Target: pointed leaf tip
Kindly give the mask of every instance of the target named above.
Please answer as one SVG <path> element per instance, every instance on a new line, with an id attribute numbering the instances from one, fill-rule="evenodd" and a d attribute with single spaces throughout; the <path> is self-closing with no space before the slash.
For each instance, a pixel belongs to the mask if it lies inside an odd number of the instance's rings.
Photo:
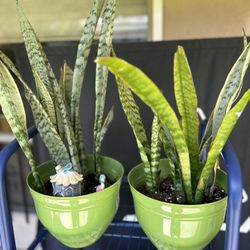
<path id="1" fill-rule="evenodd" d="M 183 51 L 184 50 L 183 46 L 179 45 L 177 47 L 178 52 L 179 51 Z"/>

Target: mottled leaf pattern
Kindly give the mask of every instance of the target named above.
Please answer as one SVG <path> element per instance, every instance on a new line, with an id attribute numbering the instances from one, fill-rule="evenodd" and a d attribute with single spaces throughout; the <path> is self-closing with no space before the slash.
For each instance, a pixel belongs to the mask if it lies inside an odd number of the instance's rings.
<path id="1" fill-rule="evenodd" d="M 64 130 L 66 135 L 66 137 L 68 144 L 71 160 L 72 163 L 75 170 L 79 173 L 81 172 L 80 163 L 79 159 L 77 146 L 75 142 L 75 136 L 72 125 L 71 124 L 70 119 L 63 101 L 63 98 L 58 84 L 54 84 L 53 86 L 56 102 L 60 111 L 60 115 L 62 119 L 62 122 L 64 126 Z"/>
<path id="2" fill-rule="evenodd" d="M 42 184 L 36 171 L 34 161 L 28 143 L 25 113 L 20 95 L 13 79 L 8 69 L 12 71 L 24 86 L 26 97 L 30 104 L 35 122 L 42 138 L 48 148 L 53 159 L 60 165 L 65 165 L 71 161 L 76 171 L 81 172 L 80 165 L 84 166 L 85 157 L 82 133 L 79 116 L 79 108 L 81 91 L 87 60 L 94 37 L 97 23 L 105 2 L 100 42 L 98 52 L 101 56 L 110 54 L 112 40 L 111 39 L 113 27 L 115 4 L 115 0 L 95 0 L 93 8 L 86 22 L 78 49 L 74 72 L 65 63 L 61 81 L 59 85 L 35 32 L 30 24 L 17 0 L 17 7 L 21 30 L 33 74 L 36 82 L 38 99 L 23 80 L 18 71 L 10 60 L 0 50 L 0 81 L 4 83 L 0 87 L 3 94 L 7 90 L 6 98 L 0 98 L 4 108 L 3 108 L 9 119 L 15 133 L 29 161 L 38 186 L 41 190 Z M 113 117 L 113 110 L 112 108 L 99 132 L 98 148 L 100 148 L 102 140 Z M 98 78 L 102 82 L 101 97 L 103 107 L 100 107 L 103 113 L 106 91 L 108 69 L 102 71 L 103 80 Z M 20 98 L 16 102 L 15 107 L 13 100 L 10 96 Z M 71 115 L 75 131 L 73 129 L 69 116 Z M 64 132 L 67 140 L 64 145 Z M 18 104 L 20 109 L 20 113 L 18 113 Z"/>
<path id="3" fill-rule="evenodd" d="M 58 135 L 47 113 L 41 104 L 32 91 L 24 81 L 18 71 L 15 67 L 14 65 L 7 56 L 3 57 L 1 52 L 0 55 L 1 59 L 4 58 L 4 62 L 7 66 L 15 75 L 20 81 L 23 85 L 25 91 L 26 97 L 27 98 L 32 109 L 33 115 L 38 129 L 41 136 L 51 155 L 55 161 L 59 164 L 63 164 L 63 162 L 67 162 L 65 165 L 69 162 L 69 158 L 68 153 L 62 141 L 58 139 Z M 54 156 L 54 155 L 56 151 L 60 153 L 56 156 Z M 49 131 L 47 135 L 47 132 L 41 131 L 42 130 Z M 38 124 L 40 120 L 41 123 L 42 121 L 42 125 Z M 35 118 L 38 116 L 40 118 Z M 53 148 L 51 148 L 53 143 Z M 36 113 L 39 112 L 39 114 Z M 35 112 L 36 114 L 33 113 Z"/>
<path id="4" fill-rule="evenodd" d="M 44 105 L 47 107 L 44 107 L 48 115 L 52 121 L 55 120 L 55 116 L 54 112 L 55 112 L 53 104 L 50 96 L 47 90 L 41 81 L 40 77 L 35 73 L 35 78 L 38 83 L 37 86 L 41 89 L 40 92 L 43 93 L 42 96 L 45 96 Z M 18 79 L 23 85 L 25 89 L 25 91 L 27 91 L 31 92 L 30 88 L 28 86 L 24 81 L 21 76 L 18 70 L 17 70 L 15 66 L 9 58 L 1 51 L 0 52 L 0 58 L 5 64 L 8 68 Z M 51 118 L 52 116 L 52 120 Z"/>
<path id="5" fill-rule="evenodd" d="M 129 123 L 132 129 L 135 136 L 140 155 L 142 161 L 144 165 L 144 170 L 146 182 L 146 186 L 147 188 L 150 192 L 154 192 L 155 191 L 157 182 L 153 178 L 151 169 L 150 158 L 151 157 L 150 152 L 150 147 L 149 147 L 147 138 L 143 123 L 142 122 L 140 115 L 139 108 L 136 103 L 131 92 L 128 88 L 121 80 L 119 77 L 116 77 L 117 86 L 118 86 L 119 97 L 124 111 L 127 117 Z"/>
<path id="6" fill-rule="evenodd" d="M 182 182 L 181 169 L 176 150 L 174 144 L 170 135 L 166 128 L 161 128 L 160 131 L 160 139 L 163 145 L 163 148 L 166 156 L 169 162 L 170 168 L 170 175 L 173 181 L 177 192 L 184 194 L 184 190 Z"/>
<path id="7" fill-rule="evenodd" d="M 55 162 L 59 165 L 63 166 L 67 165 L 70 161 L 70 158 L 66 148 L 64 144 L 53 125 L 44 109 L 34 94 L 27 88 L 25 88 L 25 94 L 28 101 L 31 107 L 35 123 L 38 130 L 42 139 L 47 147 L 51 156 Z"/>
<path id="8" fill-rule="evenodd" d="M 98 151 L 99 153 L 101 148 L 102 142 L 107 131 L 111 122 L 112 122 L 114 115 L 114 108 L 112 105 L 112 107 L 108 113 L 105 119 L 101 130 L 99 143 L 96 146 L 96 147 Z M 95 154 L 95 158 L 96 166 L 99 166 L 100 167 L 102 163 L 101 158 L 96 155 Z"/>
<path id="9" fill-rule="evenodd" d="M 0 52 L 0 59 L 7 67 L 20 81 L 22 78 L 19 72 L 16 68 L 12 61 L 1 51 Z"/>
<path id="10" fill-rule="evenodd" d="M 181 166 L 182 174 L 183 181 L 188 202 L 192 202 L 192 189 L 190 168 L 189 155 L 188 149 L 183 132 L 180 127 L 179 122 L 173 110 L 158 88 L 141 70 L 119 58 L 113 58 L 107 57 L 105 58 L 97 58 L 97 63 L 108 66 L 109 70 L 123 81 L 127 85 L 131 88 L 133 92 L 141 98 L 157 115 L 163 126 L 167 128 L 170 133 L 173 140 L 176 146 Z"/>
<path id="11" fill-rule="evenodd" d="M 86 21 L 80 41 L 79 46 L 78 44 L 77 56 L 74 69 L 73 80 L 72 92 L 71 103 L 71 118 L 73 121 L 76 114 L 76 109 L 79 104 L 81 90 L 84 77 L 85 70 L 91 46 L 94 38 L 96 27 L 99 17 L 101 13 L 104 2 L 104 0 L 95 0 L 93 6 L 93 7 Z"/>
<path id="12" fill-rule="evenodd" d="M 34 75 L 36 83 L 36 85 L 39 95 L 40 102 L 42 106 L 46 112 L 55 129 L 57 128 L 57 122 L 55 110 L 54 106 L 53 101 L 47 89 L 43 83 L 38 75 L 38 74 L 35 73 Z"/>
<path id="13" fill-rule="evenodd" d="M 60 114 L 60 110 L 59 112 L 57 105 L 56 107 L 56 111 L 55 109 L 57 121 L 57 129 L 58 133 L 60 136 L 63 142 L 64 140 L 65 142 L 65 132 L 63 123 L 62 118 Z M 62 82 L 61 81 L 63 80 L 61 76 L 62 76 L 61 74 L 59 81 L 59 85 L 60 91 L 62 95 L 63 101 L 65 103 L 64 87 Z"/>
<path id="14" fill-rule="evenodd" d="M 243 27 L 243 48 L 245 49 L 247 47 L 248 43 L 247 37 L 245 31 Z"/>
<path id="15" fill-rule="evenodd" d="M 18 142 L 29 162 L 35 181 L 36 189 L 39 191 L 44 191 L 44 185 L 36 169 L 36 165 L 31 149 L 29 145 L 27 129 L 26 124 L 26 116 L 22 100 L 18 89 L 15 82 L 10 73 L 1 60 L 0 62 L 0 103 L 2 111 L 6 118 L 11 128 L 13 133 L 17 139 Z"/>
<path id="16" fill-rule="evenodd" d="M 57 129 L 62 139 L 64 135 L 63 128 L 61 125 L 62 121 L 62 116 L 60 113 L 60 109 L 56 102 L 55 97 L 54 88 L 56 87 L 57 83 L 55 76 L 41 45 L 33 28 L 26 17 L 17 0 L 20 26 L 27 53 L 29 60 L 33 72 L 33 76 L 37 74 L 48 90 L 54 104 L 57 121 L 58 128 Z M 37 89 L 39 98 L 40 99 L 39 89 Z"/>
<path id="17" fill-rule="evenodd" d="M 175 183 L 175 164 L 177 161 L 177 157 L 175 149 L 172 143 L 166 135 L 163 128 L 160 128 L 160 134 L 159 134 L 161 142 L 162 143 L 165 154 L 169 162 L 170 168 L 169 170 L 170 176 Z"/>
<path id="18" fill-rule="evenodd" d="M 96 79 L 95 88 L 96 94 L 95 111 L 94 134 L 94 153 L 98 159 L 100 147 L 96 146 L 100 144 L 100 137 L 103 119 L 104 109 L 106 96 L 106 92 L 108 76 L 108 71 L 107 67 L 97 64 L 96 67 Z M 99 40 L 97 56 L 109 56 L 111 52 L 112 44 L 112 36 L 114 19 L 115 15 L 116 1 L 112 0 L 107 0 L 105 4 L 104 11 L 102 17 L 102 23 L 101 32 Z M 96 169 L 99 173 L 100 169 L 100 166 L 96 164 Z M 98 160 L 96 163 L 98 164 Z"/>
<path id="19" fill-rule="evenodd" d="M 152 179 L 153 179 L 155 183 L 155 187 L 158 187 L 159 181 L 160 172 L 159 168 L 160 158 L 161 145 L 160 136 L 160 130 L 159 121 L 156 114 L 155 114 L 152 125 L 151 138 L 151 165 Z"/>
<path id="20" fill-rule="evenodd" d="M 79 114 L 80 110 L 80 99 L 83 82 L 86 67 L 90 50 L 95 34 L 97 24 L 103 8 L 104 0 L 95 0 L 91 11 L 86 21 L 82 34 L 78 47 L 76 60 L 74 68 L 73 77 L 72 89 L 70 109 L 71 120 L 75 134 L 76 143 L 78 147 L 78 153 L 80 162 L 82 167 L 84 168 L 85 157 L 85 153 L 82 128 L 81 129 L 80 120 Z"/>
<path id="21" fill-rule="evenodd" d="M 205 190 L 205 194 L 210 197 L 212 197 L 214 190 L 216 178 L 216 174 L 217 170 L 219 167 L 219 159 L 217 159 L 214 166 L 208 179 L 206 185 Z"/>
<path id="22" fill-rule="evenodd" d="M 79 120 L 80 100 L 81 92 L 83 83 L 84 75 L 87 63 L 90 50 L 95 34 L 95 32 L 99 17 L 103 8 L 104 0 L 95 0 L 91 11 L 86 21 L 80 41 L 78 47 L 76 60 L 74 68 L 73 79 L 72 91 L 71 100 L 71 119 L 73 126 L 75 132 L 80 129 L 79 124 L 76 125 L 77 120 Z"/>
<path id="23" fill-rule="evenodd" d="M 39 76 L 41 80 L 45 85 L 52 98 L 52 100 L 54 100 L 52 83 L 53 85 L 53 80 L 50 79 L 50 74 L 54 74 L 53 73 L 49 73 L 49 71 L 48 67 L 50 66 L 48 62 L 45 54 L 33 28 L 26 17 L 20 5 L 19 6 L 19 1 L 17 1 L 17 6 L 21 31 L 25 45 L 25 46 L 29 60 L 33 73 L 35 72 Z M 55 78 L 54 75 L 53 78 Z"/>
<path id="24" fill-rule="evenodd" d="M 50 65 L 39 41 L 32 27 L 25 16 L 19 5 L 18 6 L 19 18 L 20 22 L 21 30 L 25 43 L 25 45 L 30 63 L 34 74 L 37 73 L 47 88 L 55 104 L 56 109 L 56 113 L 58 120 L 62 122 L 66 136 L 70 154 L 72 164 L 77 172 L 81 172 L 80 164 L 79 160 L 77 147 L 75 141 L 75 137 L 73 129 L 66 109 L 60 89 L 55 77 L 52 69 Z"/>
<path id="25" fill-rule="evenodd" d="M 206 127 L 201 141 L 200 146 L 200 152 L 201 150 L 202 149 L 204 144 L 211 138 L 212 138 L 212 131 L 213 115 L 213 111 L 210 116 L 206 125 Z"/>
<path id="26" fill-rule="evenodd" d="M 62 69 L 59 83 L 61 90 L 63 98 L 64 99 L 67 110 L 70 112 L 71 97 L 72 93 L 73 76 L 73 72 L 66 62 L 64 62 L 63 69 Z"/>
<path id="27" fill-rule="evenodd" d="M 230 71 L 227 77 L 223 87 L 218 98 L 217 102 L 215 106 L 213 118 L 212 137 L 214 139 L 219 128 L 225 115 L 229 110 L 233 103 L 236 99 L 237 98 L 242 87 L 244 77 L 250 61 L 250 44 L 248 44 Z"/>
<path id="28" fill-rule="evenodd" d="M 83 170 L 81 170 L 82 172 L 86 170 L 85 159 L 86 161 L 85 148 L 83 137 L 83 133 L 80 122 L 80 116 L 79 119 L 77 119 L 75 124 L 78 129 L 76 129 L 75 136 L 75 142 L 77 146 L 79 159 L 81 168 Z"/>
<path id="29" fill-rule="evenodd" d="M 199 170 L 199 147 L 198 143 L 199 127 L 199 121 L 197 111 L 197 97 L 195 88 L 190 68 L 183 47 L 179 46 L 175 54 L 174 59 L 174 83 L 175 97 L 177 104 L 178 109 L 182 118 L 182 127 L 184 134 L 188 147 L 190 159 L 190 163 L 192 176 L 192 184 L 194 188 L 196 179 L 197 174 Z"/>
<path id="30" fill-rule="evenodd" d="M 100 148 L 104 137 L 108 129 L 110 124 L 112 121 L 114 117 L 114 108 L 112 105 L 112 107 L 108 113 L 104 121 L 101 131 L 100 136 L 100 140 L 98 146 L 99 147 L 98 151 L 100 151 Z"/>
<path id="31" fill-rule="evenodd" d="M 68 113 L 70 113 L 70 106 L 72 89 L 73 73 L 73 72 L 67 64 L 65 61 L 62 70 L 61 68 L 61 73 L 59 83 L 60 89 L 65 106 Z M 58 127 L 59 133 L 63 141 L 65 140 L 65 133 L 63 124 L 62 119 L 59 112 L 58 113 L 57 115 L 58 119 Z M 76 145 L 78 145 L 77 142 L 77 138 L 76 141 Z"/>
<path id="32" fill-rule="evenodd" d="M 147 138 L 143 123 L 142 122 L 140 115 L 139 107 L 137 105 L 130 90 L 124 84 L 119 77 L 116 77 L 117 86 L 118 86 L 119 97 L 124 111 L 127 117 L 129 123 L 132 128 L 135 135 L 135 136 L 139 142 L 140 140 L 141 150 L 139 147 L 140 154 L 142 154 L 146 156 L 144 157 L 148 163 L 150 159 L 150 147 L 149 147 Z"/>
<path id="33" fill-rule="evenodd" d="M 202 147 L 200 151 L 200 157 L 199 155 L 201 163 L 205 163 L 207 158 L 207 154 L 209 150 L 210 145 L 212 142 L 212 136 L 210 136 L 205 142 L 202 146 Z"/>
<path id="34" fill-rule="evenodd" d="M 224 146 L 231 132 L 238 120 L 241 114 L 244 110 L 250 99 L 250 88 L 243 96 L 239 101 L 225 116 L 214 140 L 209 151 L 207 160 L 203 169 L 201 175 L 196 191 L 195 198 L 195 202 L 199 204 L 202 200 L 204 189 L 206 185 L 207 181 L 212 170 L 220 153 Z"/>

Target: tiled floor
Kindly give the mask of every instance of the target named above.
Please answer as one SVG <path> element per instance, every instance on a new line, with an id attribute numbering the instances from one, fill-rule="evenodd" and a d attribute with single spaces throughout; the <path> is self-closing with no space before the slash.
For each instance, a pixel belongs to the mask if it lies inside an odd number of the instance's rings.
<path id="1" fill-rule="evenodd" d="M 13 212 L 12 215 L 14 230 L 16 244 L 17 250 L 26 250 L 34 238 L 36 234 L 37 226 L 37 218 L 35 214 L 33 213 L 29 213 L 29 223 L 26 222 L 24 213 L 20 212 Z M 35 250 L 41 250 L 41 247 L 39 247 Z"/>

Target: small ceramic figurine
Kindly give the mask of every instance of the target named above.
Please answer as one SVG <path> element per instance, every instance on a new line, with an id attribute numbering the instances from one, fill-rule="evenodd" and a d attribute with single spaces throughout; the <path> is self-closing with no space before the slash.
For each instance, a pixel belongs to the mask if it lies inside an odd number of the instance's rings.
<path id="1" fill-rule="evenodd" d="M 105 187 L 105 183 L 106 177 L 104 174 L 101 174 L 99 177 L 99 179 L 100 185 L 96 186 L 96 192 L 102 191 Z"/>
<path id="2" fill-rule="evenodd" d="M 81 181 L 83 180 L 83 176 L 75 171 L 74 171 L 73 167 L 71 163 L 68 163 L 67 165 L 63 167 L 59 165 L 57 166 L 56 167 L 56 174 L 52 176 L 50 176 L 50 182 L 52 183 L 53 189 L 53 195 L 56 196 L 60 196 L 64 197 L 69 196 L 76 196 L 81 195 Z"/>

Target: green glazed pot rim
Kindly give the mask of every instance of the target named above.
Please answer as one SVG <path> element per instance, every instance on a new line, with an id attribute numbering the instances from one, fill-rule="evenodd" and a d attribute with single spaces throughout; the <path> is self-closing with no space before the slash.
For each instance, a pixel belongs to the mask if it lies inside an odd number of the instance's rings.
<path id="1" fill-rule="evenodd" d="M 121 173 L 119 178 L 110 186 L 101 191 L 93 193 L 77 196 L 67 197 L 63 197 L 50 195 L 46 195 L 38 192 L 33 189 L 29 184 L 29 183 L 28 179 L 31 174 L 32 176 L 32 172 L 30 171 L 27 176 L 26 179 L 26 183 L 31 191 L 32 192 L 35 194 L 40 196 L 46 198 L 46 197 L 53 200 L 61 200 L 61 201 L 70 199 L 74 200 L 75 199 L 79 199 L 79 197 L 90 198 L 92 198 L 97 195 L 101 195 L 100 196 L 105 193 L 108 192 L 116 185 L 120 182 L 124 174 L 124 168 L 123 168 L 121 163 L 118 161 L 110 157 L 106 156 L 100 156 L 102 157 L 117 163 L 117 168 L 119 168 L 121 169 Z M 50 160 L 39 165 L 39 166 L 49 162 L 53 162 Z M 92 155 L 88 155 L 86 156 L 90 156 Z"/>
<path id="2" fill-rule="evenodd" d="M 174 207 L 178 207 L 189 208 L 196 206 L 194 207 L 204 207 L 202 206 L 208 207 L 216 205 L 222 203 L 226 200 L 227 200 L 228 196 L 225 197 L 220 200 L 209 203 L 195 204 L 182 204 L 170 203 L 157 200 L 145 195 L 137 190 L 131 183 L 130 178 L 131 174 L 134 170 L 138 168 L 142 168 L 142 163 L 138 165 L 131 169 L 128 175 L 128 182 L 130 186 L 133 190 L 135 192 L 140 196 L 144 198 L 144 199 L 148 199 L 155 202 L 155 203 L 163 206 L 163 205 L 167 206 L 166 205 Z M 225 175 L 227 174 L 223 171 L 224 170 L 219 169 L 217 170 L 221 172 Z"/>

